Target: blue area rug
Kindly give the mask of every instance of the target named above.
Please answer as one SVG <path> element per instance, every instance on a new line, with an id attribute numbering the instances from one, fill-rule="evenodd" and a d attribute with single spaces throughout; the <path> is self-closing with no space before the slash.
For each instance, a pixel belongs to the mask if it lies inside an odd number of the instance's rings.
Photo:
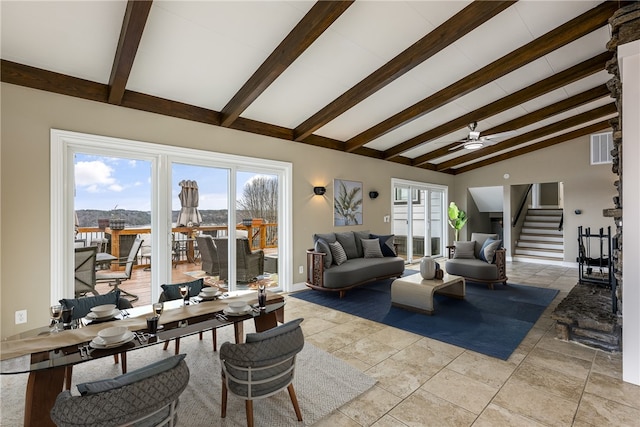
<path id="1" fill-rule="evenodd" d="M 431 316 L 391 306 L 390 290 L 393 279 L 387 279 L 349 290 L 341 300 L 337 292 L 324 292 L 311 290 L 295 293 L 290 296 L 307 301 L 448 343 L 504 360 L 508 359 L 549 304 L 557 294 L 557 290 L 512 284 L 507 286 L 495 285 L 495 290 L 490 290 L 486 285 L 467 282 L 465 299 L 461 300 L 435 294 L 434 301 L 435 314 Z M 404 276 L 417 273 L 412 270 L 406 270 Z"/>

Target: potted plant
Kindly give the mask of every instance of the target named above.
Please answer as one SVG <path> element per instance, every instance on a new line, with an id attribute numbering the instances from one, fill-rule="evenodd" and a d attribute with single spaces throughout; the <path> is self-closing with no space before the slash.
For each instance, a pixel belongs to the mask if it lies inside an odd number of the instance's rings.
<path id="1" fill-rule="evenodd" d="M 455 241 L 458 241 L 459 235 L 459 230 L 465 225 L 467 221 L 467 217 L 466 213 L 458 208 L 455 202 L 451 202 L 448 209 L 449 224 L 455 231 Z"/>

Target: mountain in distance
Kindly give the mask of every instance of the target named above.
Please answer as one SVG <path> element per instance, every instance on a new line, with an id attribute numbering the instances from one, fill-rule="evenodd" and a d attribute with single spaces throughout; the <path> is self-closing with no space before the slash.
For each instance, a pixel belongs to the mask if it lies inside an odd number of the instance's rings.
<path id="1" fill-rule="evenodd" d="M 98 219 L 104 219 L 117 218 L 125 220 L 126 227 L 148 227 L 151 223 L 151 212 L 147 211 L 126 210 L 122 209 L 110 210 L 94 210 L 87 209 L 76 211 L 78 219 L 79 227 L 98 227 Z M 228 223 L 228 214 L 227 210 L 199 210 L 203 220 L 201 225 L 223 225 Z M 249 211 L 239 210 L 236 213 L 236 221 L 233 223 L 239 223 L 245 218 L 251 218 Z M 172 211 L 172 222 L 175 223 L 179 213 L 179 209 Z"/>

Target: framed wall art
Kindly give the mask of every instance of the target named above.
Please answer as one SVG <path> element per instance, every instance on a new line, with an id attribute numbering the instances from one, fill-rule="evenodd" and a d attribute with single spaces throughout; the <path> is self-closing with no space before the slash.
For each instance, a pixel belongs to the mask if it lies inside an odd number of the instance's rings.
<path id="1" fill-rule="evenodd" d="M 363 187 L 362 182 L 334 179 L 334 226 L 358 225 L 363 223 Z"/>

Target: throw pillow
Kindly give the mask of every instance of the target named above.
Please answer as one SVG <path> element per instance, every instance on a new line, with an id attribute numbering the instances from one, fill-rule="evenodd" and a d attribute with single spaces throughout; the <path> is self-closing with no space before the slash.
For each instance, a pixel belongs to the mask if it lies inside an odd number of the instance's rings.
<path id="1" fill-rule="evenodd" d="M 355 236 L 356 245 L 358 252 L 358 257 L 362 258 L 364 255 L 361 239 L 369 239 L 370 231 L 368 230 L 364 230 L 366 231 L 355 231 L 353 232 Z"/>
<path id="2" fill-rule="evenodd" d="M 378 238 L 381 250 L 384 257 L 393 257 L 397 256 L 393 244 L 395 235 L 380 235 L 370 234 L 370 238 L 373 239 Z"/>
<path id="3" fill-rule="evenodd" d="M 454 244 L 455 246 L 454 259 L 475 259 L 474 251 L 475 245 L 475 241 L 455 241 Z"/>
<path id="4" fill-rule="evenodd" d="M 502 240 L 496 240 L 489 238 L 485 240 L 485 241 L 480 251 L 479 255 L 480 259 L 488 263 L 493 264 L 495 260 L 495 256 L 496 250 L 500 248 L 502 244 Z"/>
<path id="5" fill-rule="evenodd" d="M 204 285 L 202 278 L 193 281 L 176 284 L 165 284 L 161 285 L 164 292 L 165 297 L 167 301 L 172 300 L 181 299 L 182 297 L 179 290 L 180 286 L 185 285 L 190 287 L 189 297 L 194 297 L 198 295 Z"/>
<path id="6" fill-rule="evenodd" d="M 122 387 L 156 375 L 174 368 L 185 358 L 186 354 L 179 354 L 161 360 L 123 375 L 110 379 L 100 380 L 86 383 L 78 384 L 77 388 L 81 395 L 90 395 L 100 393 Z"/>
<path id="7" fill-rule="evenodd" d="M 118 289 L 117 291 L 108 293 L 103 295 L 72 299 L 63 299 L 59 300 L 60 304 L 65 308 L 69 308 L 73 307 L 72 319 L 77 319 L 85 317 L 90 311 L 92 307 L 108 304 L 115 304 L 117 307 L 120 296 L 120 292 Z"/>
<path id="8" fill-rule="evenodd" d="M 328 242 L 323 239 L 319 238 L 315 241 L 314 250 L 316 252 L 320 252 L 325 254 L 324 260 L 324 268 L 326 269 L 330 268 L 331 264 L 332 264 L 333 260 L 330 248 Z"/>
<path id="9" fill-rule="evenodd" d="M 336 242 L 336 238 L 335 233 L 325 233 L 323 234 L 315 234 L 311 237 L 313 237 L 314 244 L 318 239 L 322 239 L 324 240 L 328 243 Z"/>
<path id="10" fill-rule="evenodd" d="M 355 236 L 353 232 L 349 231 L 350 232 L 336 233 L 336 238 L 343 248 L 345 252 L 348 259 L 358 258 L 359 257 L 355 239 Z"/>
<path id="11" fill-rule="evenodd" d="M 304 319 L 300 318 L 288 322 L 263 332 L 257 333 L 250 333 L 246 334 L 245 343 L 257 342 L 277 336 L 294 330 L 298 327 L 303 320 Z"/>
<path id="12" fill-rule="evenodd" d="M 361 239 L 362 247 L 363 245 L 364 258 L 382 258 L 383 256 L 379 243 L 379 239 Z"/>
<path id="13" fill-rule="evenodd" d="M 333 258 L 333 262 L 337 265 L 341 265 L 343 263 L 347 260 L 347 257 L 345 252 L 343 248 L 339 242 L 332 242 L 334 243 L 329 243 L 331 253 Z"/>

